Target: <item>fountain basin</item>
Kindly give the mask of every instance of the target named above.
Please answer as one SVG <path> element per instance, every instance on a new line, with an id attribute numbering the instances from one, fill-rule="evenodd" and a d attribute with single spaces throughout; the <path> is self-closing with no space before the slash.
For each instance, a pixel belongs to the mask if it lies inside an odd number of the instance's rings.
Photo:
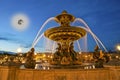
<path id="1" fill-rule="evenodd" d="M 82 37 L 86 34 L 86 32 L 83 28 L 71 26 L 72 27 L 59 27 L 51 28 L 45 31 L 44 34 L 45 36 L 52 40 L 60 42 L 63 41 L 73 41 L 77 40 Z"/>

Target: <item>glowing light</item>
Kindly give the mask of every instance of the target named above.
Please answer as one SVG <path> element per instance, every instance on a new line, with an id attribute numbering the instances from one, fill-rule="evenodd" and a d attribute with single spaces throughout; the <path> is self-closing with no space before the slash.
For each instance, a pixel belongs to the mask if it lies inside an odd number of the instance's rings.
<path id="1" fill-rule="evenodd" d="M 11 23 L 13 27 L 14 28 L 19 31 L 23 31 L 23 30 L 27 29 L 27 28 L 29 24 L 29 20 L 27 16 L 23 14 L 17 14 L 13 16 L 12 19 Z"/>
<path id="2" fill-rule="evenodd" d="M 95 68 L 94 64 L 93 66 L 92 66 L 94 70 Z"/>
<path id="3" fill-rule="evenodd" d="M 86 58 L 89 56 L 85 55 L 85 59 Z"/>
<path id="4" fill-rule="evenodd" d="M 43 71 L 44 70 L 47 68 L 43 67 Z"/>
<path id="5" fill-rule="evenodd" d="M 116 56 L 116 58 L 119 58 L 119 56 Z"/>
<path id="6" fill-rule="evenodd" d="M 44 57 L 46 57 L 45 53 L 43 56 Z"/>
<path id="7" fill-rule="evenodd" d="M 120 45 L 117 45 L 117 48 L 120 52 Z"/>
<path id="8" fill-rule="evenodd" d="M 37 55 L 36 51 L 34 54 Z"/>
<path id="9" fill-rule="evenodd" d="M 52 58 L 53 58 L 53 56 L 49 57 Z"/>
<path id="10" fill-rule="evenodd" d="M 82 54 L 80 51 L 79 54 Z"/>
<path id="11" fill-rule="evenodd" d="M 22 50 L 23 49 L 19 48 L 17 50 L 18 53 L 22 52 Z"/>

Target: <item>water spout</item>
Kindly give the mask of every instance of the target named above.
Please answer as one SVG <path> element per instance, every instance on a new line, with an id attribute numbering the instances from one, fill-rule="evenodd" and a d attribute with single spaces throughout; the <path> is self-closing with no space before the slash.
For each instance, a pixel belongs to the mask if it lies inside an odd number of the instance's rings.
<path id="1" fill-rule="evenodd" d="M 32 48 L 36 47 L 35 46 L 38 42 L 44 35 L 44 33 L 42 33 L 32 45 Z"/>
<path id="2" fill-rule="evenodd" d="M 108 52 L 107 49 L 105 47 L 102 42 L 99 40 L 99 38 L 90 30 L 84 27 L 81 28 L 85 29 L 87 32 L 89 32 L 92 36 L 93 37 L 97 45 L 98 45 L 99 48 L 100 48 L 100 45 L 103 47 L 106 52 Z M 99 45 L 99 44 L 101 44 Z M 79 27 L 79 26 L 78 26 Z M 80 27 L 81 27 L 81 26 Z"/>
<path id="3" fill-rule="evenodd" d="M 36 43 L 37 38 L 41 35 L 40 34 L 41 30 L 45 27 L 46 24 L 55 19 L 56 18 L 52 17 L 48 19 L 47 19 L 44 23 L 40 28 L 32 44 L 33 46 L 35 42 Z"/>
<path id="4" fill-rule="evenodd" d="M 101 41 L 100 40 L 92 31 L 83 19 L 80 18 L 76 18 L 73 23 L 75 23 L 76 21 L 78 21 L 84 24 L 84 26 L 83 29 L 84 29 L 92 35 L 96 43 L 100 49 L 99 43 L 101 44 L 101 45 L 107 53 L 108 52 L 107 50 Z M 100 42 L 98 43 L 98 42 Z M 81 26 L 80 27 L 81 27 Z"/>
<path id="5" fill-rule="evenodd" d="M 78 21 L 84 24 L 84 25 L 87 29 L 91 30 L 84 20 L 80 18 L 76 18 L 73 23 L 73 24 L 77 21 Z"/>

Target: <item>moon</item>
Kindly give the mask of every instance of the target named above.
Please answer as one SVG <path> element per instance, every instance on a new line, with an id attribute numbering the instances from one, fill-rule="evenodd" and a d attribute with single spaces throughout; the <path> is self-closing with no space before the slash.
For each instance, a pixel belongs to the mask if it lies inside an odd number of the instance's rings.
<path id="1" fill-rule="evenodd" d="M 23 14 L 15 14 L 12 18 L 12 22 L 11 23 L 13 28 L 19 31 L 23 31 L 27 29 L 29 25 L 29 17 L 28 19 L 27 15 Z"/>
<path id="2" fill-rule="evenodd" d="M 23 20 L 21 18 L 19 21 L 18 19 L 18 24 L 21 25 L 23 24 Z"/>

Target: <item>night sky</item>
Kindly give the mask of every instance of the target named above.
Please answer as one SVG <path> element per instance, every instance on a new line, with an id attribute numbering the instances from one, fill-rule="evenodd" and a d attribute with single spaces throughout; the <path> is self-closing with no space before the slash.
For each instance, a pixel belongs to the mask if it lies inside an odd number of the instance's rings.
<path id="1" fill-rule="evenodd" d="M 88 24 L 91 29 L 103 43 L 105 47 L 106 47 L 108 51 L 111 50 L 115 50 L 115 46 L 120 43 L 120 0 L 0 0 L 0 50 L 16 52 L 16 51 L 19 47 L 22 48 L 22 52 L 27 52 L 31 47 L 34 39 L 38 32 L 40 28 L 47 19 L 51 17 L 54 17 L 59 14 L 64 10 L 73 15 L 77 18 L 81 18 Z M 15 16 L 17 15 L 20 14 L 26 16 L 29 22 L 25 30 L 19 30 L 14 27 L 12 21 Z M 38 43 L 35 47 L 36 51 L 44 51 L 45 49 L 44 45 L 47 46 L 46 41 L 43 37 Z M 96 44 L 95 43 L 95 42 L 89 34 L 88 35 L 88 47 L 89 51 L 93 51 Z M 53 21 L 52 21 L 46 25 L 42 30 L 41 34 L 48 28 L 56 26 L 58 26 L 58 24 Z M 79 23 L 76 23 L 76 25 L 79 25 Z M 76 46 L 75 46 L 76 48 L 78 47 Z M 24 19 L 23 20 L 25 23 Z"/>

